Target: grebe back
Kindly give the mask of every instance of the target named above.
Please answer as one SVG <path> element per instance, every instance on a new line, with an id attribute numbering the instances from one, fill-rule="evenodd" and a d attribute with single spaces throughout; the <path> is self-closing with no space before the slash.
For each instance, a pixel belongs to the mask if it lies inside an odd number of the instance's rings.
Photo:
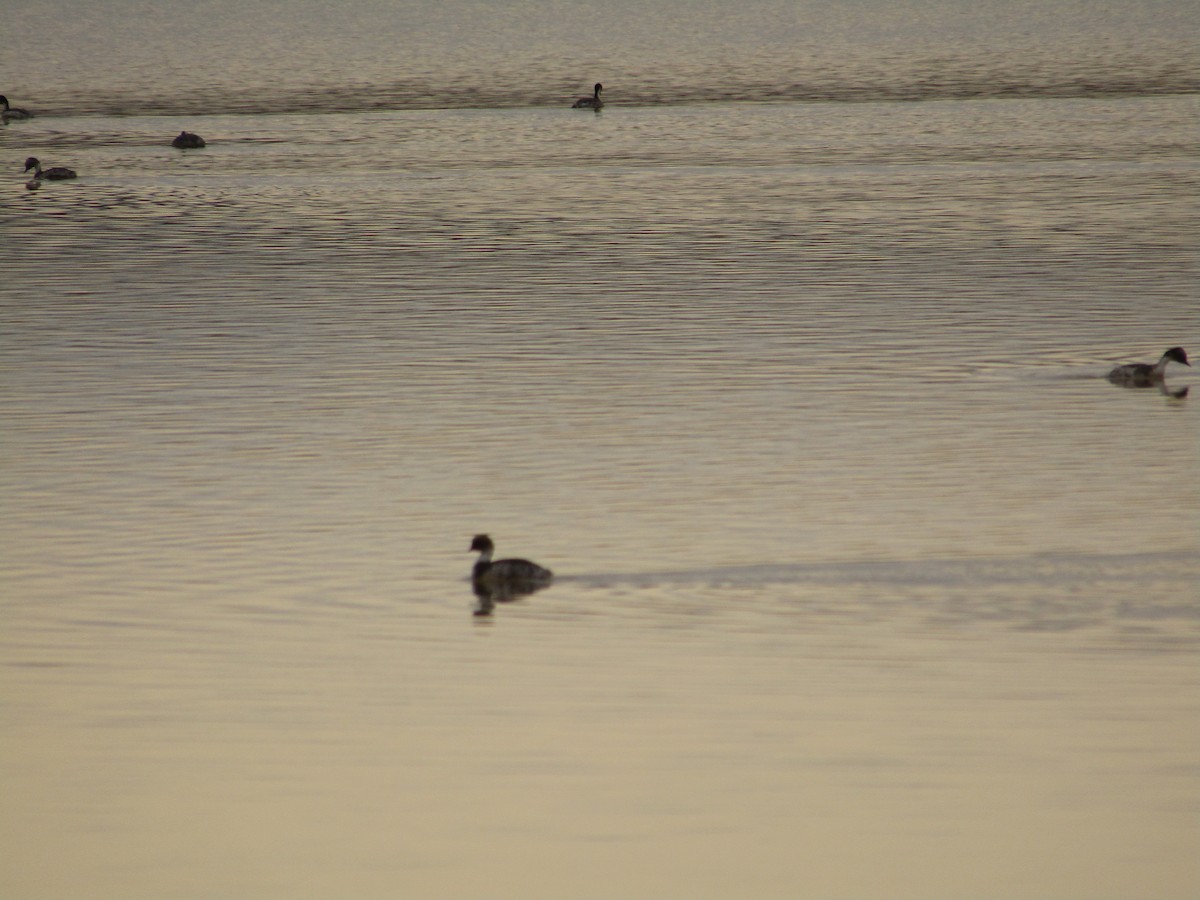
<path id="1" fill-rule="evenodd" d="M 179 135 L 173 139 L 172 146 L 178 149 L 199 149 L 206 147 L 206 142 L 199 135 L 185 131 L 181 131 Z"/>

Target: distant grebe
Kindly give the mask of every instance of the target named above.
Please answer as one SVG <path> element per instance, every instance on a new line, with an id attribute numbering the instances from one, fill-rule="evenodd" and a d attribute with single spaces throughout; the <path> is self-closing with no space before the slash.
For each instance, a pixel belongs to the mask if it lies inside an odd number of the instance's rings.
<path id="1" fill-rule="evenodd" d="M 600 95 L 603 88 L 603 84 L 597 83 L 594 86 L 594 93 L 592 97 L 584 97 L 579 99 L 573 104 L 572 108 L 581 109 L 591 109 L 598 110 L 602 108 L 603 104 Z"/>
<path id="2" fill-rule="evenodd" d="M 474 565 L 472 572 L 472 582 L 494 585 L 510 585 L 523 584 L 531 586 L 543 586 L 553 578 L 552 572 L 526 559 L 504 559 L 493 562 L 494 544 L 487 534 L 479 534 L 474 537 L 470 550 L 479 552 L 480 556 Z"/>
<path id="3" fill-rule="evenodd" d="M 173 139 L 172 146 L 179 149 L 199 149 L 206 147 L 206 142 L 199 135 L 185 131 L 181 131 L 179 135 Z"/>
<path id="4" fill-rule="evenodd" d="M 1140 363 L 1123 365 L 1115 368 L 1106 376 L 1111 383 L 1133 387 L 1148 387 L 1160 384 L 1163 380 L 1168 363 L 1175 361 L 1191 367 L 1183 347 L 1174 347 L 1167 350 L 1156 364 L 1152 365 Z"/>
<path id="5" fill-rule="evenodd" d="M 11 107 L 6 96 L 0 95 L 0 102 L 3 106 L 3 110 L 0 110 L 0 120 L 5 122 L 17 120 L 23 120 L 32 118 L 32 114 L 27 109 Z"/>
<path id="6" fill-rule="evenodd" d="M 63 180 L 74 179 L 78 176 L 75 171 L 64 167 L 55 167 L 45 170 L 42 169 L 39 161 L 36 157 L 29 157 L 25 162 L 24 171 L 28 172 L 30 169 L 34 169 L 34 179 L 39 180 L 43 179 L 50 180 Z"/>

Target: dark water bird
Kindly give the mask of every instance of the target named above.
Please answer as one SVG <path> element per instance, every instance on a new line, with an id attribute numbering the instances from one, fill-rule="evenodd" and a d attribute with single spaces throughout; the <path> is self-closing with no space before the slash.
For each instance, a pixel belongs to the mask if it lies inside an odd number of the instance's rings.
<path id="1" fill-rule="evenodd" d="M 24 171 L 34 170 L 33 178 L 35 181 L 46 180 L 67 180 L 76 178 L 77 174 L 74 170 L 64 167 L 53 167 L 49 169 L 43 170 L 38 159 L 34 157 L 28 157 L 25 162 Z"/>
<path id="2" fill-rule="evenodd" d="M 1119 366 L 1113 369 L 1107 377 L 1110 382 L 1127 387 L 1148 387 L 1161 385 L 1164 379 L 1167 366 L 1172 361 L 1191 367 L 1185 351 L 1182 347 L 1172 347 L 1165 352 L 1156 364 L 1135 363 Z"/>
<path id="3" fill-rule="evenodd" d="M 493 561 L 494 543 L 487 534 L 479 534 L 474 537 L 470 550 L 480 552 L 472 571 L 472 581 L 494 584 L 512 584 L 517 583 L 546 584 L 553 578 L 552 572 L 526 559 L 512 558 Z"/>
<path id="4" fill-rule="evenodd" d="M 206 147 L 206 142 L 199 135 L 185 131 L 181 131 L 179 135 L 173 139 L 172 146 L 179 149 L 199 149 Z"/>
<path id="5" fill-rule="evenodd" d="M 11 107 L 6 96 L 0 95 L 0 103 L 4 107 L 0 112 L 0 120 L 6 123 L 10 121 L 23 120 L 29 119 L 33 117 L 31 113 L 25 109 L 17 107 Z"/>
<path id="6" fill-rule="evenodd" d="M 600 82 L 594 85 L 594 91 L 593 96 L 580 98 L 573 103 L 572 108 L 579 109 L 591 109 L 598 110 L 602 108 L 603 103 L 600 97 L 603 86 Z"/>
<path id="7" fill-rule="evenodd" d="M 494 545 L 488 534 L 475 535 L 470 549 L 481 554 L 472 569 L 472 587 L 478 601 L 474 612 L 476 616 L 490 616 L 496 603 L 516 600 L 536 592 L 548 586 L 553 578 L 552 572 L 526 559 L 505 559 L 492 561 Z"/>

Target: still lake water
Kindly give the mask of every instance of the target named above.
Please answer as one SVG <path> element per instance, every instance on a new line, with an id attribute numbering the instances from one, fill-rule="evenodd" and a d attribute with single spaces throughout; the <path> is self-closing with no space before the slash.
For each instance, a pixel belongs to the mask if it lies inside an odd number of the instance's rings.
<path id="1" fill-rule="evenodd" d="M 1113 387 L 1104 372 L 1180 344 L 1199 357 L 1200 22 L 1191 3 L 828 3 L 500 4 L 86 3 L 64 0 L 8 13 L 0 90 L 37 117 L 0 128 L 2 595 L 0 599 L 0 896 L 28 898 L 641 897 L 1185 898 L 1200 894 L 1200 493 L 1196 375 L 1173 366 L 1167 393 Z M 559 573 L 549 590 L 475 617 L 467 547 L 477 531 Z M 25 190 L 25 156 L 79 170 L 79 180 Z M 599 78 L 609 104 L 599 115 L 565 108 Z M 173 151 L 169 139 L 185 127 L 209 140 L 204 151 Z"/>

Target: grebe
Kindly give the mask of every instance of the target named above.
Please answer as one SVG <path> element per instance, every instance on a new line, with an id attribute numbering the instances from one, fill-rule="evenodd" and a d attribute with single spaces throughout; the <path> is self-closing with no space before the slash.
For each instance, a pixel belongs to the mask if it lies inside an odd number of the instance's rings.
<path id="1" fill-rule="evenodd" d="M 527 586 L 531 588 L 549 583 L 553 576 L 551 571 L 525 559 L 504 559 L 493 562 L 492 557 L 495 545 L 487 534 L 479 534 L 474 537 L 470 550 L 478 551 L 480 555 L 472 570 L 472 580 L 476 585 L 503 586 Z"/>
<path id="2" fill-rule="evenodd" d="M 3 106 L 3 110 L 0 113 L 0 120 L 6 122 L 16 120 L 23 120 L 32 118 L 32 114 L 27 109 L 11 107 L 6 96 L 0 95 L 0 102 Z"/>
<path id="3" fill-rule="evenodd" d="M 173 139 L 172 146 L 179 149 L 199 149 L 206 147 L 206 142 L 199 135 L 185 131 L 181 131 L 179 135 Z"/>
<path id="4" fill-rule="evenodd" d="M 1183 347 L 1174 347 L 1167 350 L 1156 364 L 1152 365 L 1140 363 L 1122 365 L 1113 369 L 1107 377 L 1111 383 L 1133 387 L 1147 387 L 1159 384 L 1163 381 L 1167 364 L 1174 361 L 1191 367 Z"/>
<path id="5" fill-rule="evenodd" d="M 591 109 L 598 110 L 602 108 L 603 104 L 600 95 L 603 88 L 603 84 L 597 83 L 594 86 L 594 93 L 592 97 L 584 97 L 577 100 L 572 106 L 572 108 L 579 109 Z"/>
<path id="6" fill-rule="evenodd" d="M 74 179 L 78 176 L 75 171 L 64 167 L 55 167 L 45 170 L 41 168 L 40 161 L 34 157 L 29 157 L 25 162 L 24 171 L 28 172 L 30 169 L 34 169 L 34 180 L 63 180 Z"/>

